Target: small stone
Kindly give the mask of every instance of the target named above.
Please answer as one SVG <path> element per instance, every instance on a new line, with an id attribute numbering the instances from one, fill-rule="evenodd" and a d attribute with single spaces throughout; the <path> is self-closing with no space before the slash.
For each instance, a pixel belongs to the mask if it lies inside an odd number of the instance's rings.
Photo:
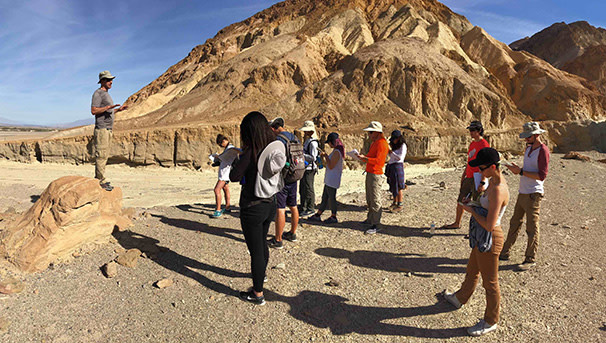
<path id="1" fill-rule="evenodd" d="M 553 226 L 556 226 L 560 224 L 556 222 L 555 222 L 550 224 Z"/>
<path id="2" fill-rule="evenodd" d="M 9 278 L 2 281 L 0 281 L 0 293 L 5 294 L 14 294 L 22 292 L 24 290 L 25 286 L 22 282 L 13 278 Z"/>
<path id="3" fill-rule="evenodd" d="M 590 281 L 594 281 L 595 279 L 596 278 L 592 276 L 590 277 L 589 278 Z"/>
<path id="4" fill-rule="evenodd" d="M 286 267 L 284 263 L 279 263 L 279 264 L 273 267 L 273 269 L 279 269 L 283 270 L 287 268 Z"/>
<path id="5" fill-rule="evenodd" d="M 581 229 L 585 230 L 589 230 L 589 227 L 587 226 L 582 226 Z"/>
<path id="6" fill-rule="evenodd" d="M 442 188 L 446 188 L 446 183 L 443 181 L 442 180 L 439 184 L 440 187 Z"/>
<path id="7" fill-rule="evenodd" d="M 562 228 L 566 229 L 570 229 L 572 228 L 568 225 L 563 225 Z"/>
<path id="8" fill-rule="evenodd" d="M 37 289 L 33 291 L 33 294 L 38 295 L 39 293 L 39 289 L 38 291 Z"/>
<path id="9" fill-rule="evenodd" d="M 108 278 L 112 278 L 116 276 L 117 276 L 118 271 L 117 268 L 117 263 L 113 261 L 112 261 L 108 263 L 107 263 L 101 267 L 101 269 L 104 275 Z"/>
<path id="10" fill-rule="evenodd" d="M 126 252 L 126 249 L 122 247 L 116 247 L 114 250 L 114 252 L 118 254 L 118 255 L 122 254 Z"/>
<path id="11" fill-rule="evenodd" d="M 78 258 L 82 256 L 83 255 L 79 252 L 73 252 L 72 255 L 74 258 Z"/>
<path id="12" fill-rule="evenodd" d="M 115 260 L 118 264 L 128 267 L 133 268 L 135 268 L 137 264 L 138 260 L 141 255 L 141 251 L 138 249 L 134 248 L 128 250 L 124 253 L 119 255 Z"/>
<path id="13" fill-rule="evenodd" d="M 162 289 L 172 286 L 174 283 L 172 279 L 163 279 L 156 282 L 155 285 L 157 288 Z"/>
<path id="14" fill-rule="evenodd" d="M 4 317 L 0 317 L 0 332 L 4 332 L 7 331 L 10 325 L 10 322 L 6 319 Z"/>
<path id="15" fill-rule="evenodd" d="M 340 282 L 331 278 L 330 277 L 330 281 L 325 284 L 326 285 L 332 287 L 338 287 L 340 284 Z"/>

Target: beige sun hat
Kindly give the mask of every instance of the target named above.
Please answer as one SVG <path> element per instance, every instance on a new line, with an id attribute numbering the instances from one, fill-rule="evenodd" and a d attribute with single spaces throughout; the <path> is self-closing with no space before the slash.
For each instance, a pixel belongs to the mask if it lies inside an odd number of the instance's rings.
<path id="1" fill-rule="evenodd" d="M 383 132 L 383 128 L 381 123 L 377 121 L 371 121 L 368 127 L 364 128 L 363 131 L 378 132 Z"/>
<path id="2" fill-rule="evenodd" d="M 527 138 L 532 136 L 532 135 L 545 133 L 546 131 L 540 128 L 539 123 L 535 122 L 528 122 L 523 125 L 523 129 L 524 131 L 518 136 L 521 138 Z"/>
<path id="3" fill-rule="evenodd" d="M 112 80 L 116 77 L 109 72 L 111 71 L 106 70 L 99 73 L 99 79 L 98 83 L 100 83 L 102 79 L 107 79 Z"/>
<path id="4" fill-rule="evenodd" d="M 313 121 L 305 121 L 303 125 L 304 126 L 300 128 L 299 131 L 306 132 L 312 132 L 312 136 L 311 134 L 312 139 L 318 139 L 317 133 Z"/>

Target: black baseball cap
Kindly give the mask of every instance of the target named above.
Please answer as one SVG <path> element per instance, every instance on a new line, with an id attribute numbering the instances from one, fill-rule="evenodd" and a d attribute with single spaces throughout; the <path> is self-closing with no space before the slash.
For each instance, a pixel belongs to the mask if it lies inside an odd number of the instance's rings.
<path id="1" fill-rule="evenodd" d="M 393 140 L 397 138 L 402 137 L 402 134 L 400 130 L 395 130 L 391 132 L 391 135 L 390 140 Z"/>
<path id="2" fill-rule="evenodd" d="M 326 143 L 332 143 L 334 144 L 339 137 L 338 133 L 334 132 L 332 132 L 327 136 Z"/>
<path id="3" fill-rule="evenodd" d="M 483 128 L 483 126 L 481 122 L 479 121 L 472 121 L 468 127 L 466 128 L 469 130 L 474 130 L 481 131 Z"/>
<path id="4" fill-rule="evenodd" d="M 498 163 L 500 161 L 500 157 L 498 151 L 493 148 L 487 147 L 480 150 L 477 154 L 475 159 L 469 162 L 469 166 L 473 167 L 477 167 L 481 165 L 490 165 Z"/>

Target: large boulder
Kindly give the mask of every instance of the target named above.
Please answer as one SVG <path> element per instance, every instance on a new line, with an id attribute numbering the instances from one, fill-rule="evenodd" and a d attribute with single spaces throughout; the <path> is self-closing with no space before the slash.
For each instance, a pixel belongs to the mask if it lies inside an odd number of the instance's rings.
<path id="1" fill-rule="evenodd" d="M 0 254 L 6 258 L 20 269 L 27 272 L 34 272 L 46 269 L 50 264 L 71 255 L 75 251 L 84 244 L 106 242 L 111 235 L 116 225 L 130 220 L 122 215 L 122 190 L 117 187 L 109 192 L 102 189 L 99 185 L 98 180 L 80 176 L 65 176 L 52 182 L 42 194 L 37 202 L 22 216 L 6 226 L 0 234 Z"/>

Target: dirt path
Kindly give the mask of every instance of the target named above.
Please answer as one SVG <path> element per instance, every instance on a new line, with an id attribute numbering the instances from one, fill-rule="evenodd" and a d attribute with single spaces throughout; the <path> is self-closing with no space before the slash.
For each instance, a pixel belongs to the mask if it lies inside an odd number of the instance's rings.
<path id="1" fill-rule="evenodd" d="M 141 215 L 131 230 L 114 236 L 112 242 L 73 260 L 38 274 L 21 276 L 28 288 L 21 294 L 0 298 L 0 315 L 11 322 L 7 332 L 0 332 L 0 340 L 8 342 L 382 342 L 470 341 L 464 329 L 483 317 L 484 291 L 480 286 L 468 304 L 456 312 L 437 295 L 445 289 L 455 290 L 462 282 L 469 250 L 468 241 L 462 238 L 466 230 L 440 230 L 432 237 L 427 230 L 430 223 L 444 224 L 452 220 L 461 169 L 412 177 L 412 167 L 406 174 L 416 183 L 405 192 L 406 210 L 399 214 L 384 213 L 384 229 L 374 236 L 364 235 L 360 222 L 365 216 L 362 174 L 352 171 L 345 184 L 349 191 L 339 192 L 341 223 L 333 226 L 304 224 L 299 230 L 300 242 L 286 244 L 284 250 L 270 251 L 265 307 L 255 307 L 236 298 L 237 291 L 250 287 L 249 260 L 237 216 L 209 219 L 212 203 L 200 193 L 190 195 L 201 179 L 208 178 L 204 186 L 214 184 L 214 174 L 175 170 L 133 170 L 110 166 L 117 185 L 124 181 L 125 204 L 141 207 L 154 205 L 142 192 L 176 186 L 185 201 L 175 202 L 171 189 L 154 198 L 163 205 L 147 208 L 148 215 Z M 521 262 L 527 236 L 521 234 L 512 254 L 512 261 L 501 265 L 502 313 L 499 331 L 473 341 L 526 342 L 598 342 L 606 340 L 606 284 L 604 247 L 606 222 L 603 205 L 606 198 L 606 164 L 561 159 L 561 155 L 553 155 L 542 210 L 540 259 L 536 268 L 522 273 L 514 265 Z M 46 181 L 35 179 L 25 169 L 37 168 L 54 177 L 60 168 L 31 165 L 12 165 L 1 162 L 0 197 L 15 189 L 13 206 L 38 194 Z M 116 256 L 114 249 L 138 247 L 147 254 L 134 269 L 121 267 L 115 279 L 104 278 L 98 268 Z M 517 193 L 518 177 L 507 176 L 513 200 L 504 217 L 505 232 Z M 166 276 L 176 282 L 171 288 L 157 289 L 152 284 Z M 79 167 L 69 171 L 91 173 L 91 166 Z M 135 184 L 138 176 L 155 182 Z M 6 166 L 13 168 L 10 180 L 4 173 Z"/>

